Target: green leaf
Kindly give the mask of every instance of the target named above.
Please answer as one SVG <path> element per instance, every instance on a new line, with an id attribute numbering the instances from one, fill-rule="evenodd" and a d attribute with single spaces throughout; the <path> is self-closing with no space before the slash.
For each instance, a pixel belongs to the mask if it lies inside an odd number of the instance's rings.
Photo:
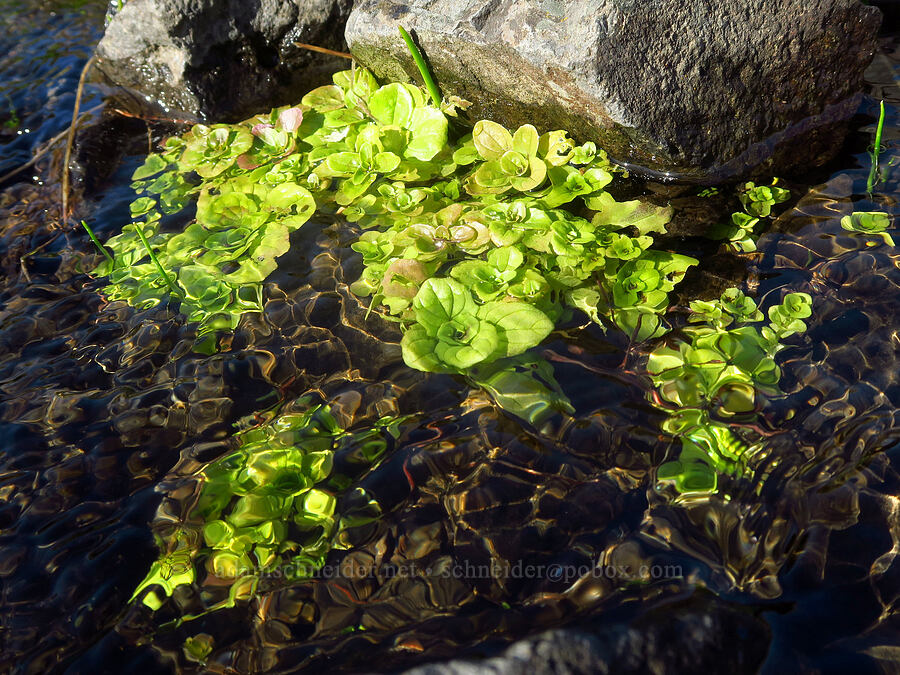
<path id="1" fill-rule="evenodd" d="M 255 525 L 281 517 L 285 504 L 283 499 L 277 496 L 249 494 L 240 498 L 235 504 L 227 519 L 232 525 L 238 528 Z"/>
<path id="2" fill-rule="evenodd" d="M 397 169 L 401 162 L 401 158 L 396 154 L 389 152 L 379 152 L 374 157 L 374 169 L 380 173 L 390 173 Z"/>
<path id="3" fill-rule="evenodd" d="M 413 98 L 409 90 L 402 83 L 392 83 L 382 87 L 372 94 L 369 100 L 369 109 L 375 120 L 384 125 L 394 125 L 406 128 L 410 123 L 415 106 Z"/>
<path id="4" fill-rule="evenodd" d="M 214 548 L 227 548 L 235 533 L 234 527 L 222 520 L 214 520 L 207 523 L 203 529 L 203 536 L 207 546 Z"/>
<path id="5" fill-rule="evenodd" d="M 584 287 L 580 287 L 571 290 L 566 295 L 567 303 L 573 307 L 582 311 L 595 323 L 602 326 L 603 324 L 600 317 L 599 306 L 601 302 L 601 297 L 599 292 L 592 288 Z"/>
<path id="6" fill-rule="evenodd" d="M 448 120 L 438 109 L 430 107 L 418 107 L 412 113 L 409 125 L 412 138 L 406 149 L 405 155 L 423 161 L 431 161 L 447 144 Z"/>
<path id="7" fill-rule="evenodd" d="M 303 499 L 302 508 L 305 514 L 322 520 L 329 519 L 333 516 L 336 503 L 335 496 L 320 490 L 313 489 L 306 493 Z"/>
<path id="8" fill-rule="evenodd" d="M 438 331 L 438 340 L 434 347 L 435 356 L 443 363 L 454 369 L 463 371 L 490 358 L 497 352 L 500 342 L 497 329 L 489 323 L 481 322 L 471 322 L 465 325 L 448 325 L 449 330 Z M 448 335 L 456 332 L 465 333 L 465 338 Z"/>
<path id="9" fill-rule="evenodd" d="M 889 214 L 884 212 L 853 212 L 851 215 L 845 216 L 841 219 L 841 227 L 845 230 L 867 234 L 881 234 L 883 239 L 888 246 L 894 246 L 894 242 L 891 236 L 884 231 L 891 227 L 891 218 Z"/>
<path id="10" fill-rule="evenodd" d="M 539 142 L 538 154 L 550 166 L 556 167 L 565 165 L 572 158 L 575 146 L 573 141 L 568 138 L 567 132 L 560 130 L 554 130 L 541 135 Z"/>
<path id="11" fill-rule="evenodd" d="M 474 144 L 480 156 L 486 160 L 499 160 L 504 153 L 512 148 L 513 139 L 508 130 L 499 124 L 489 120 L 480 120 L 474 125 L 472 137 Z"/>
<path id="12" fill-rule="evenodd" d="M 342 89 L 335 85 L 325 85 L 312 90 L 304 96 L 301 100 L 302 105 L 312 108 L 320 112 L 325 112 L 339 109 L 344 106 L 344 93 Z"/>
<path id="13" fill-rule="evenodd" d="M 478 308 L 477 317 L 496 325 L 501 329 L 501 348 L 503 356 L 515 356 L 538 344 L 546 338 L 554 328 L 553 323 L 545 313 L 530 304 L 523 302 L 490 302 Z"/>
<path id="14" fill-rule="evenodd" d="M 293 182 L 285 182 L 274 187 L 267 193 L 264 202 L 268 207 L 284 212 L 309 218 L 315 211 L 316 205 L 314 197 L 305 187 Z M 293 221 L 295 227 L 297 222 Z"/>
<path id="15" fill-rule="evenodd" d="M 521 192 L 524 192 L 536 189 L 545 181 L 547 174 L 547 167 L 543 160 L 536 157 L 531 157 L 528 161 L 528 171 L 526 175 L 512 177 L 509 184 L 515 189 Z"/>
<path id="16" fill-rule="evenodd" d="M 458 165 L 465 166 L 472 164 L 482 159 L 471 137 L 469 135 L 456 149 L 453 154 L 453 162 Z"/>
<path id="17" fill-rule="evenodd" d="M 506 412 L 522 419 L 538 427 L 556 412 L 573 413 L 574 409 L 553 376 L 553 370 L 549 363 L 541 359 L 531 359 L 520 357 L 500 360 L 490 365 L 471 372 L 470 377 L 475 384 L 488 392 L 496 404 Z"/>
<path id="18" fill-rule="evenodd" d="M 658 207 L 654 205 L 636 200 L 625 202 L 617 202 L 606 192 L 586 199 L 585 202 L 588 208 L 599 211 L 592 220 L 592 224 L 596 227 L 614 226 L 618 228 L 635 227 L 642 236 L 652 232 L 665 233 L 665 226 L 671 219 L 673 211 L 672 207 Z"/>
<path id="19" fill-rule="evenodd" d="M 136 169 L 132 175 L 132 180 L 139 180 L 153 176 L 164 170 L 169 164 L 165 159 L 158 154 L 149 154 L 142 165 Z"/>
<path id="20" fill-rule="evenodd" d="M 539 136 L 535 127 L 529 124 L 526 124 L 519 127 L 513 135 L 512 140 L 512 148 L 527 158 L 537 157 L 539 142 Z"/>
<path id="21" fill-rule="evenodd" d="M 445 278 L 433 278 L 425 281 L 417 293 L 413 301 L 413 306 L 418 323 L 428 330 L 430 335 L 434 335 L 441 326 L 462 315 L 474 316 L 476 308 L 474 301 L 470 292 L 456 280 Z"/>
<path id="22" fill-rule="evenodd" d="M 487 254 L 487 262 L 500 271 L 514 270 L 520 267 L 524 261 L 524 257 L 519 249 L 509 246 L 505 246 L 494 249 Z"/>
<path id="23" fill-rule="evenodd" d="M 402 358 L 409 367 L 426 372 L 447 372 L 445 368 L 435 354 L 435 348 L 437 344 L 437 340 L 429 334 L 421 324 L 414 324 L 403 335 L 401 342 Z"/>
<path id="24" fill-rule="evenodd" d="M 658 377 L 671 371 L 675 371 L 681 369 L 684 363 L 681 351 L 662 346 L 655 349 L 650 353 L 648 360 L 647 371 L 652 375 Z"/>
<path id="25" fill-rule="evenodd" d="M 338 152 L 329 155 L 325 162 L 332 175 L 337 176 L 351 176 L 360 168 L 361 162 L 359 154 L 350 152 Z"/>
<path id="26" fill-rule="evenodd" d="M 133 201 L 130 205 L 131 218 L 137 218 L 148 213 L 157 207 L 156 200 L 148 197 L 142 197 Z"/>
<path id="27" fill-rule="evenodd" d="M 213 649 L 214 641 L 211 635 L 202 633 L 196 636 L 186 638 L 182 648 L 186 658 L 190 661 L 202 664 L 205 664 Z"/>

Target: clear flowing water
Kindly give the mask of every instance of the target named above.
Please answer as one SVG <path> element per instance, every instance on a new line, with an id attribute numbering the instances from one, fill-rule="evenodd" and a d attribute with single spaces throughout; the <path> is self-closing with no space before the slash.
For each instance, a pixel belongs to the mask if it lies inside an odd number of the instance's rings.
<path id="1" fill-rule="evenodd" d="M 191 352 L 196 331 L 165 304 L 142 312 L 102 298 L 102 282 L 86 275 L 98 258 L 84 233 L 59 223 L 61 145 L 0 188 L 0 586 L 0 671 L 21 673 L 186 672 L 198 669 L 181 651 L 186 638 L 207 633 L 215 642 L 208 669 L 214 672 L 389 671 L 436 659 L 494 654 L 510 641 L 546 628 L 568 626 L 668 628 L 672 642 L 665 672 L 688 672 L 694 652 L 721 653 L 720 672 L 894 672 L 900 665 L 900 420 L 896 409 L 900 394 L 900 254 L 840 229 L 840 218 L 856 210 L 900 213 L 900 166 L 869 196 L 866 189 L 877 100 L 887 101 L 883 164 L 900 161 L 900 38 L 888 36 L 868 75 L 869 95 L 837 160 L 822 170 L 788 180 L 795 199 L 758 243 L 758 256 L 717 255 L 706 240 L 686 235 L 673 241 L 680 251 L 703 254 L 702 270 L 686 280 L 679 302 L 739 284 L 766 308 L 787 292 L 803 291 L 814 298 L 810 328 L 779 355 L 785 396 L 768 401 L 755 428 L 768 451 L 749 477 L 723 479 L 717 497 L 680 504 L 656 488 L 655 469 L 678 453 L 678 443 L 659 432 L 660 411 L 649 403 L 644 351 L 623 337 L 572 321 L 541 348 L 576 410 L 537 431 L 502 412 L 456 377 L 413 372 L 400 359 L 398 331 L 362 306 L 346 287 L 361 270 L 350 230 L 337 221 L 310 222 L 293 235 L 291 249 L 267 283 L 265 313 L 246 317 L 212 357 Z M 234 431 L 306 396 L 330 403 L 343 426 L 358 430 L 388 412 L 408 416 L 382 463 L 353 477 L 380 505 L 384 515 L 369 527 L 355 529 L 349 551 L 334 551 L 327 562 L 342 571 L 295 583 L 267 579 L 255 600 L 174 626 L 171 606 L 156 613 L 129 598 L 158 555 L 152 532 L 185 517 L 200 470 L 232 448 Z M 80 71 L 102 29 L 103 6 L 76 2 L 3 2 L 0 79 L 0 175 L 20 165 L 68 126 Z M 170 130 L 156 122 L 124 118 L 110 106 L 78 138 L 75 215 L 92 218 L 103 240 L 128 220 L 129 178 L 149 146 Z M 700 219 L 677 188 L 647 185 L 683 206 L 678 217 L 686 232 Z M 89 86 L 83 110 L 101 104 L 99 88 Z M 678 629 L 692 615 L 704 631 Z M 359 449 L 350 445 L 337 460 L 350 462 Z M 200 599 L 185 595 L 182 607 L 196 607 Z"/>

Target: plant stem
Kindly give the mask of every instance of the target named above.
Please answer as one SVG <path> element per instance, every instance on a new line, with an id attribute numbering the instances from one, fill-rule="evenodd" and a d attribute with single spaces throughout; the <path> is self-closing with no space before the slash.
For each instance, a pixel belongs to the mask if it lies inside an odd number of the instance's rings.
<path id="1" fill-rule="evenodd" d="M 878 172 L 879 158 L 881 150 L 881 141 L 885 117 L 884 99 L 880 103 L 880 113 L 877 125 L 874 145 L 872 153 L 872 165 L 869 174 L 867 184 L 867 190 L 870 195 L 876 182 L 876 177 Z"/>
<path id="2" fill-rule="evenodd" d="M 140 224 L 138 223 L 134 223 L 135 229 L 139 237 L 146 249 L 152 261 L 163 278 L 166 284 L 174 295 L 180 298 L 182 294 L 174 284 L 168 274 L 164 269 L 156 256 L 152 250 Z"/>
<path id="3" fill-rule="evenodd" d="M 109 262 L 111 272 L 115 267 L 115 263 L 114 259 L 106 249 L 99 241 L 92 230 L 83 219 L 81 223 L 84 228 L 87 232 L 90 238 L 103 255 L 106 257 Z"/>
<path id="4" fill-rule="evenodd" d="M 402 26 L 398 26 L 399 31 L 408 48 L 428 90 L 433 102 L 436 107 L 440 108 L 441 102 L 441 94 L 428 68 L 420 51 L 413 41 L 410 35 Z"/>
<path id="5" fill-rule="evenodd" d="M 880 112 L 879 119 L 876 130 L 875 144 L 876 162 L 881 150 L 881 142 L 885 117 L 885 109 L 884 100 L 881 100 L 880 105 Z"/>

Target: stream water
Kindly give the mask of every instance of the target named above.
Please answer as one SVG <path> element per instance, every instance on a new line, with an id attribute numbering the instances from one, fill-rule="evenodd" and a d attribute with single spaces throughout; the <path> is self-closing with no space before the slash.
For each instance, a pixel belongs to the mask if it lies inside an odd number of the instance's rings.
<path id="1" fill-rule="evenodd" d="M 659 672 L 898 672 L 900 660 L 900 254 L 840 229 L 841 216 L 880 209 L 900 220 L 900 34 L 888 34 L 867 76 L 868 94 L 836 161 L 807 175 L 785 177 L 794 197 L 758 244 L 758 255 L 722 255 L 700 237 L 679 237 L 679 251 L 702 254 L 701 271 L 686 280 L 680 303 L 737 284 L 766 308 L 788 292 L 806 292 L 814 299 L 809 329 L 779 354 L 784 396 L 768 400 L 757 425 L 768 452 L 749 477 L 723 479 L 716 497 L 680 503 L 656 489 L 655 470 L 679 449 L 658 427 L 662 414 L 647 399 L 652 387 L 640 366 L 647 355 L 620 335 L 572 320 L 540 348 L 576 410 L 537 430 L 502 412 L 458 378 L 412 371 L 401 361 L 397 328 L 373 315 L 347 289 L 361 269 L 350 232 L 341 222 L 311 221 L 292 236 L 292 247 L 266 285 L 264 314 L 247 316 L 212 357 L 191 351 L 197 331 L 166 304 L 141 311 L 103 299 L 103 282 L 88 275 L 98 258 L 84 232 L 60 222 L 61 144 L 0 186 L 0 669 L 15 673 L 192 672 L 201 668 L 182 652 L 186 637 L 212 636 L 209 672 L 390 672 L 437 659 L 494 656 L 512 641 L 544 629 L 573 626 L 594 636 L 630 635 L 617 657 L 621 672 L 645 672 L 651 654 Z M 330 404 L 343 426 L 355 430 L 390 412 L 405 416 L 381 463 L 353 477 L 381 506 L 382 518 L 354 532 L 347 551 L 332 551 L 328 565 L 356 569 L 289 584 L 272 579 L 256 599 L 172 627 L 173 615 L 128 601 L 158 555 L 153 532 L 183 517 L 200 469 L 228 451 L 236 426 L 247 427 L 276 405 L 289 409 L 306 396 Z M 0 177 L 23 164 L 69 126 L 79 74 L 104 26 L 102 2 L 0 0 Z M 92 122 L 79 131 L 73 174 L 75 215 L 92 219 L 102 240 L 129 221 L 130 174 L 171 126 L 118 113 L 97 85 L 88 85 L 82 104 Z M 882 165 L 896 164 L 870 197 L 866 190 L 877 102 L 887 103 Z M 359 449 L 350 443 L 337 461 L 351 462 Z M 677 189 L 646 187 L 679 201 Z"/>

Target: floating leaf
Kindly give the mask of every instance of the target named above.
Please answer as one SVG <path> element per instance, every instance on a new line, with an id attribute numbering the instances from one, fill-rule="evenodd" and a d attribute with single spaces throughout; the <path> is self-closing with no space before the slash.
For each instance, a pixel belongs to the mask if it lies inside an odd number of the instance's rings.
<path id="1" fill-rule="evenodd" d="M 884 231 L 891 227 L 891 217 L 886 212 L 854 212 L 847 216 L 844 216 L 841 220 L 841 227 L 845 230 L 867 234 L 880 234 L 883 239 L 888 246 L 894 246 L 894 242 L 891 236 Z"/>
<path id="2" fill-rule="evenodd" d="M 312 90 L 302 98 L 302 105 L 312 108 L 320 112 L 325 112 L 339 109 L 343 107 L 344 103 L 344 94 L 342 89 L 335 85 L 325 85 Z"/>
<path id="3" fill-rule="evenodd" d="M 413 98 L 409 90 L 402 83 L 391 83 L 380 88 L 371 95 L 368 103 L 370 112 L 377 122 L 384 125 L 394 125 L 406 128 L 410 123 L 415 105 Z"/>
<path id="4" fill-rule="evenodd" d="M 480 120 L 474 125 L 472 137 L 473 142 L 480 156 L 486 160 L 499 160 L 504 153 L 512 148 L 513 139 L 509 132 L 502 126 L 490 120 Z"/>

